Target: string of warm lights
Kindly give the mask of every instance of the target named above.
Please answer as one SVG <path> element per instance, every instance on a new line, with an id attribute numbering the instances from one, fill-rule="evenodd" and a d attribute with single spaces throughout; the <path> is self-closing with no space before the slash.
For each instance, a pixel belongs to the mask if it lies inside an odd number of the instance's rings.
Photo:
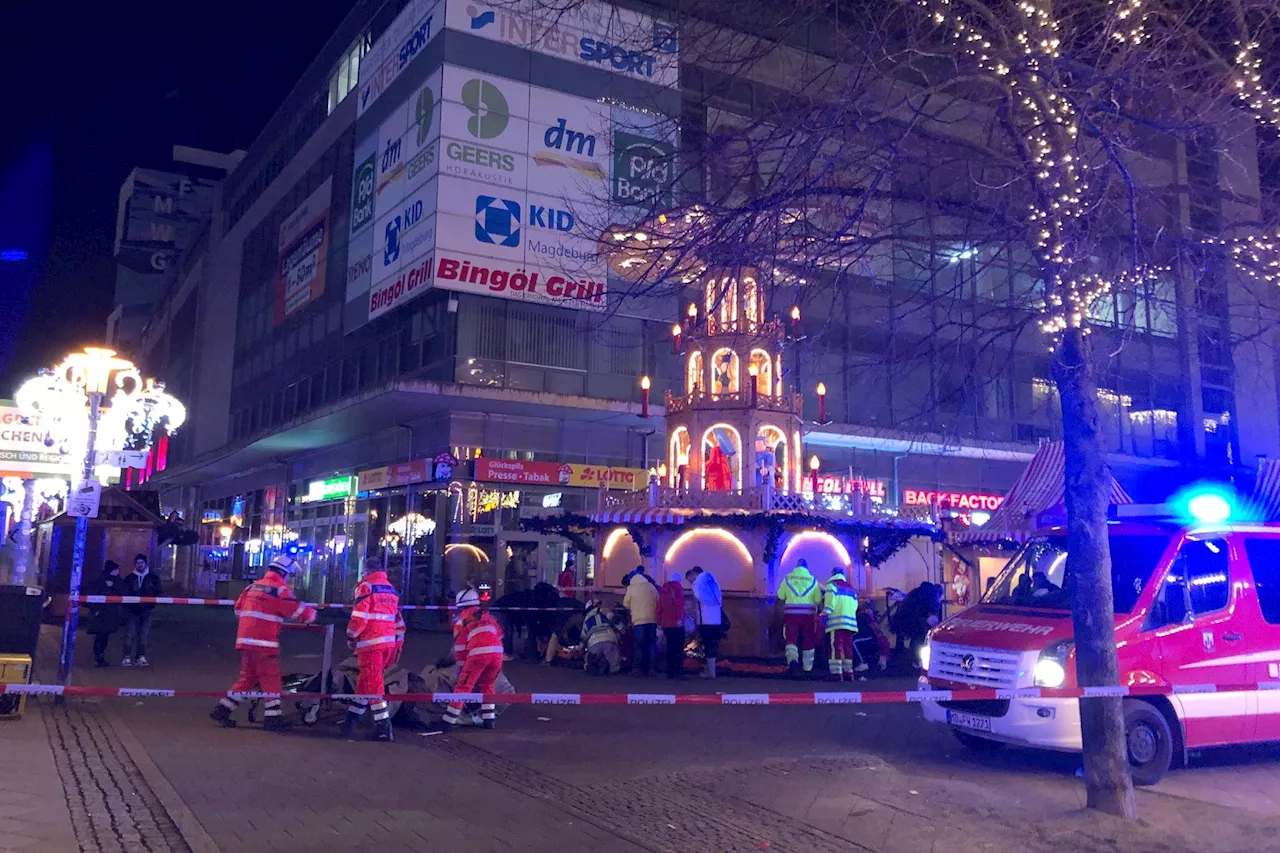
<path id="1" fill-rule="evenodd" d="M 1250 108 L 1259 122 L 1280 130 L 1280 97 L 1268 91 L 1262 83 L 1261 69 L 1262 59 L 1258 54 L 1259 44 L 1236 42 L 1237 52 L 1235 57 L 1236 73 L 1235 86 L 1238 97 Z"/>
<path id="2" fill-rule="evenodd" d="M 1280 283 L 1280 232 L 1269 234 L 1252 233 L 1228 238 L 1206 238 L 1204 243 L 1225 248 L 1236 268 L 1245 274 L 1257 280 L 1270 284 Z"/>

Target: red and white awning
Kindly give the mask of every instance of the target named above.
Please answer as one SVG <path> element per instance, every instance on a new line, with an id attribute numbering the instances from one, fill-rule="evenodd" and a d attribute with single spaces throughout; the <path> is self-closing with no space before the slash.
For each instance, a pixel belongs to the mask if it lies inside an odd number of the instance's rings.
<path id="1" fill-rule="evenodd" d="M 1280 460 L 1267 459 L 1259 462 L 1258 469 L 1252 496 L 1263 515 L 1264 521 L 1280 520 Z"/>
<path id="2" fill-rule="evenodd" d="M 957 533 L 952 539 L 958 544 L 990 543 L 1005 540 L 1024 541 L 1034 530 L 1036 516 L 1065 502 L 1065 456 L 1063 442 L 1043 442 L 1031 461 L 986 523 L 981 526 Z M 1113 477 L 1111 483 L 1110 503 L 1114 505 L 1130 504 L 1134 501 Z"/>
<path id="3" fill-rule="evenodd" d="M 685 523 L 691 514 L 689 510 L 667 509 L 657 509 L 629 510 L 620 510 L 594 513 L 589 517 L 593 523 L 606 524 L 680 525 Z"/>

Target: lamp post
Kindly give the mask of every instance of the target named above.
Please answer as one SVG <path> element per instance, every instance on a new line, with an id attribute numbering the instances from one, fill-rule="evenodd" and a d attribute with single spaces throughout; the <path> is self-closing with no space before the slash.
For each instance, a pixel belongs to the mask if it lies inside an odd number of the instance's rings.
<path id="1" fill-rule="evenodd" d="M 99 450 L 147 450 L 158 426 L 172 433 L 185 419 L 185 408 L 153 380 L 143 380 L 133 363 L 106 348 L 88 347 L 83 352 L 70 354 L 56 367 L 26 381 L 15 393 L 15 401 L 24 417 L 38 417 L 47 431 L 45 445 L 60 447 L 74 466 L 76 453 L 81 453 L 80 485 L 96 481 L 98 466 Z M 78 607 L 88 529 L 88 515 L 80 513 L 77 517 L 58 683 L 69 685 L 73 666 Z M 74 502 L 74 491 L 68 506 Z"/>

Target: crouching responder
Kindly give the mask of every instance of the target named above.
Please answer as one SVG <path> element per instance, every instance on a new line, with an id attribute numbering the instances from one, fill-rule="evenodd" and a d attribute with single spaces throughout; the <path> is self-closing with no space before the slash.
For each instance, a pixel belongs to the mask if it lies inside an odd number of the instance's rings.
<path id="1" fill-rule="evenodd" d="M 459 612 L 454 625 L 454 651 L 459 667 L 459 673 L 454 688 L 456 693 L 491 693 L 501 672 L 504 652 L 502 632 L 495 618 L 483 604 L 477 590 L 467 589 L 458 594 L 455 605 Z M 456 730 L 460 724 L 464 702 L 451 702 L 442 718 L 446 730 Z M 496 708 L 493 702 L 481 702 L 482 727 L 492 730 L 496 724 Z"/>
<path id="2" fill-rule="evenodd" d="M 297 567 L 293 557 L 282 553 L 271 560 L 263 577 L 245 588 L 235 602 L 234 610 L 238 618 L 236 646 L 240 653 L 241 663 L 239 677 L 209 716 L 223 727 L 234 727 L 233 713 L 242 700 L 236 695 L 256 690 L 273 696 L 264 700 L 264 728 L 269 731 L 282 731 L 290 728 L 282 716 L 280 694 L 282 689 L 279 659 L 279 635 L 283 622 L 293 621 L 309 624 L 315 621 L 317 613 L 314 608 L 297 600 L 288 585 L 288 579 Z"/>
<path id="3" fill-rule="evenodd" d="M 341 728 L 341 736 L 350 739 L 367 709 L 372 711 L 374 729 L 373 738 L 386 743 L 394 739 L 385 694 L 384 673 L 398 658 L 403 639 L 397 592 L 388 580 L 385 570 L 379 568 L 365 576 L 355 589 L 353 607 L 347 630 L 348 640 L 355 650 L 359 668 L 356 692 L 361 698 L 353 699 Z"/>
<path id="4" fill-rule="evenodd" d="M 802 667 L 804 673 L 810 673 L 814 665 L 818 626 L 818 613 L 822 605 L 822 590 L 808 568 L 806 560 L 800 559 L 792 571 L 783 578 L 776 597 L 783 609 L 784 640 L 786 660 L 791 677 L 798 677 Z"/>
<path id="5" fill-rule="evenodd" d="M 842 681 L 846 679 L 854 680 L 854 641 L 858 628 L 857 612 L 858 604 L 856 593 L 847 580 L 844 569 L 837 567 L 832 572 L 824 594 L 825 631 L 829 641 L 829 672 L 832 680 Z"/>
<path id="6" fill-rule="evenodd" d="M 584 668 L 590 674 L 600 676 L 619 673 L 621 667 L 621 658 L 620 635 L 617 624 L 603 609 L 597 600 L 588 601 L 583 623 L 582 634 L 585 647 Z"/>

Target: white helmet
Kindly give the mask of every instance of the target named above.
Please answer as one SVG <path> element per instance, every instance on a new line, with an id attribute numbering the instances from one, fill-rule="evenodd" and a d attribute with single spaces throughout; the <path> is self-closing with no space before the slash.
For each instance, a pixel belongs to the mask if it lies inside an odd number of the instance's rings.
<path id="1" fill-rule="evenodd" d="M 455 606 L 458 608 L 475 607 L 481 605 L 481 600 L 478 592 L 475 589 L 469 588 L 458 593 L 455 600 Z"/>
<path id="2" fill-rule="evenodd" d="M 290 576 L 296 569 L 296 561 L 292 556 L 285 554 L 279 554 L 272 559 L 268 565 L 267 569 L 276 571 L 286 577 Z"/>

